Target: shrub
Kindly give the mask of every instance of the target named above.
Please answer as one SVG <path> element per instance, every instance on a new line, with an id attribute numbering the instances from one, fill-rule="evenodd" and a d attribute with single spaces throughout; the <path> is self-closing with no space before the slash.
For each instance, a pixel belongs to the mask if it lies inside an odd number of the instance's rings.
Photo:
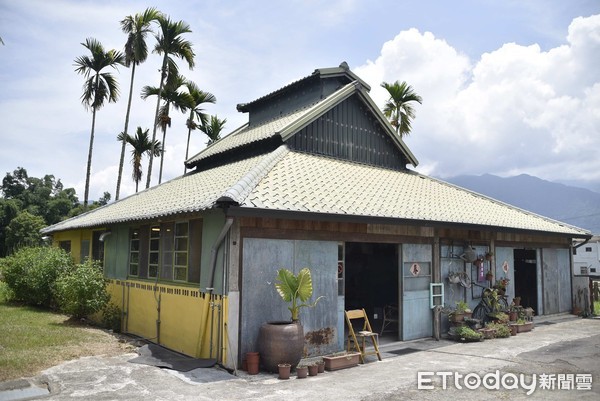
<path id="1" fill-rule="evenodd" d="M 118 334 L 121 330 L 121 309 L 112 302 L 107 304 L 102 312 L 102 326 L 107 329 L 109 329 Z"/>
<path id="2" fill-rule="evenodd" d="M 7 303 L 11 301 L 14 297 L 14 295 L 12 291 L 9 287 L 4 281 L 0 281 L 0 304 Z"/>
<path id="3" fill-rule="evenodd" d="M 73 263 L 70 255 L 60 248 L 50 247 L 26 247 L 20 249 L 12 255 L 0 260 L 0 270 L 4 280 L 14 295 L 14 300 L 29 304 L 49 307 L 54 304 L 54 295 L 56 280 L 72 267 Z"/>
<path id="4" fill-rule="evenodd" d="M 58 304 L 62 312 L 76 318 L 82 318 L 102 310 L 107 304 L 110 298 L 106 288 L 106 280 L 104 279 L 102 270 L 98 263 L 88 260 L 85 263 L 78 265 L 69 272 L 61 277 L 56 283 L 56 292 Z"/>

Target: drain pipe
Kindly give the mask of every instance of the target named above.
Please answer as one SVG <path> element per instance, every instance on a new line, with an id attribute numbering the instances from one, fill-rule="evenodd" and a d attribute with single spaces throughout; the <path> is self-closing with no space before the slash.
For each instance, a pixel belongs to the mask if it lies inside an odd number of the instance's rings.
<path id="1" fill-rule="evenodd" d="M 218 250 L 222 244 L 231 227 L 233 223 L 233 217 L 228 217 L 219 235 L 216 240 L 211 249 L 210 270 L 210 274 L 208 282 L 210 287 L 205 288 L 209 296 L 211 307 L 210 347 L 209 355 L 212 359 L 213 347 L 213 335 L 214 313 L 214 302 L 212 301 L 212 297 L 214 289 L 214 277 L 216 268 L 217 260 L 217 256 Z"/>

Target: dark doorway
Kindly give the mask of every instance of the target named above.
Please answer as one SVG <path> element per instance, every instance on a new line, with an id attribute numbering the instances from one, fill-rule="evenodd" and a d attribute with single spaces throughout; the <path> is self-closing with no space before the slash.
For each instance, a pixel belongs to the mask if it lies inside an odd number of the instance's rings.
<path id="1" fill-rule="evenodd" d="M 525 307 L 530 307 L 536 310 L 538 305 L 537 292 L 537 254 L 536 250 L 524 249 L 514 249 L 514 274 L 515 296 L 521 296 L 521 305 Z"/>
<path id="2" fill-rule="evenodd" d="M 370 243 L 345 243 L 345 310 L 365 308 L 374 330 L 381 326 L 383 315 L 383 309 L 385 305 L 398 304 L 398 246 L 394 244 Z"/>

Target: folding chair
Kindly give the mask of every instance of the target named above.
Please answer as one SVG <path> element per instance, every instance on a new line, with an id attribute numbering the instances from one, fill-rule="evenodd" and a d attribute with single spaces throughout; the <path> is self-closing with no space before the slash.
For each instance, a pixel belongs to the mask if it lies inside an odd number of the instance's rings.
<path id="1" fill-rule="evenodd" d="M 369 355 L 377 355 L 379 361 L 382 360 L 378 346 L 378 333 L 373 332 L 366 313 L 364 309 L 358 309 L 354 310 L 345 311 L 345 316 L 349 331 L 347 342 L 347 351 L 358 351 L 360 354 L 361 363 L 365 363 L 365 357 Z M 362 331 L 355 332 L 352 322 L 352 320 L 357 320 L 359 319 L 363 320 Z M 366 347 L 366 339 L 369 338 L 375 350 L 367 352 Z"/>
<path id="2" fill-rule="evenodd" d="M 397 305 L 392 304 L 390 305 L 385 305 L 383 309 L 383 320 L 380 335 L 383 335 L 384 331 L 386 331 L 386 328 L 388 329 L 387 331 L 397 331 L 398 327 L 399 319 L 398 314 L 399 310 Z M 390 328 L 388 327 L 393 326 Z"/>

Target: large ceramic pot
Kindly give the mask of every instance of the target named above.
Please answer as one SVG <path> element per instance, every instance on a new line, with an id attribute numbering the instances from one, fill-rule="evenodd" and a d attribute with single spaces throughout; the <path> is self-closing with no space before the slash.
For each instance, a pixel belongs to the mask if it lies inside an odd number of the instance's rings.
<path id="1" fill-rule="evenodd" d="M 303 327 L 300 323 L 280 322 L 269 322 L 261 326 L 258 339 L 258 347 L 261 358 L 261 363 L 264 369 L 273 373 L 278 372 L 278 365 L 284 363 L 290 363 L 292 370 L 297 366 L 303 355 L 304 343 Z"/>

